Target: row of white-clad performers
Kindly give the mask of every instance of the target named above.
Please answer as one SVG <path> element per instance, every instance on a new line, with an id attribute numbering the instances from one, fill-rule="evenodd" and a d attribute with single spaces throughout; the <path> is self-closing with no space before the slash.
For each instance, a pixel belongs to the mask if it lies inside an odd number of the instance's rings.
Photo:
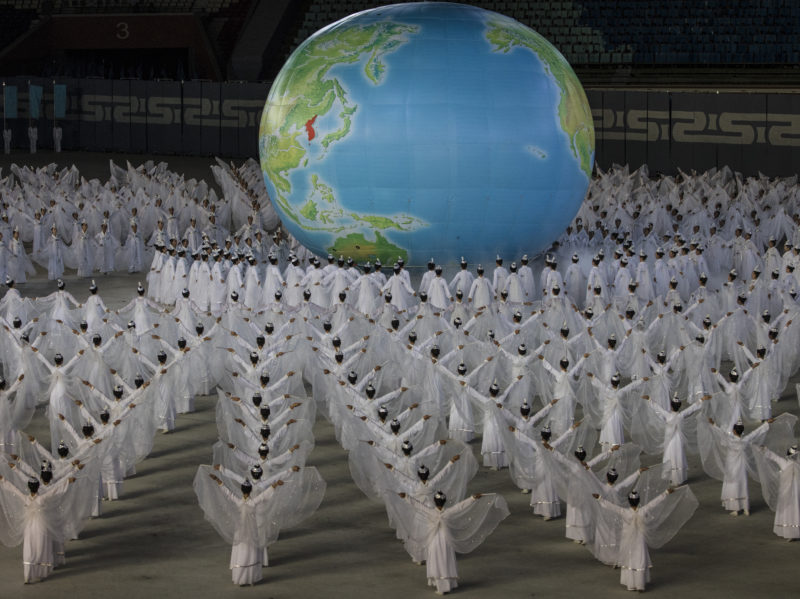
<path id="1" fill-rule="evenodd" d="M 458 300 L 480 309 L 496 299 L 511 305 L 542 299 L 557 285 L 572 304 L 584 308 L 603 301 L 647 303 L 661 297 L 670 304 L 694 302 L 725 281 L 722 305 L 705 306 L 712 319 L 730 310 L 743 290 L 749 295 L 749 310 L 756 312 L 768 309 L 777 314 L 778 295 L 795 295 L 800 286 L 800 212 L 797 180 L 745 179 L 727 169 L 697 175 L 649 179 L 644 168 L 632 174 L 618 168 L 593 179 L 589 195 L 537 276 L 524 255 L 519 262 L 504 263 L 499 255 L 495 265 L 477 266 L 475 275 L 463 259 L 460 269 L 446 277 L 432 258 L 415 291 L 427 293 L 431 304 L 442 311 Z M 391 292 L 391 302 L 401 311 L 415 304 L 413 286 L 400 258 L 388 271 L 378 261 L 356 266 L 350 258 L 328 256 L 327 264 L 301 252 L 293 238 L 287 243 L 279 237 L 266 251 L 256 252 L 236 238 L 220 247 L 204 242 L 194 251 L 165 248 L 154 256 L 148 276 L 149 289 L 155 300 L 172 304 L 184 288 L 189 288 L 196 305 L 219 312 L 231 291 L 237 291 L 246 307 L 261 309 L 272 303 L 278 290 L 290 306 L 300 305 L 303 291 L 309 289 L 313 303 L 326 308 L 336 303 L 339 292 L 346 288 L 350 302 L 366 315 L 380 309 L 380 293 Z"/>
<path id="2" fill-rule="evenodd" d="M 95 287 L 87 304 L 79 307 L 60 282 L 58 292 L 35 302 L 20 298 L 12 286 L 4 307 L 32 318 L 24 327 L 19 316 L 11 317 L 5 330 L 10 350 L 4 354 L 3 371 L 17 380 L 6 389 L 4 382 L 4 449 L 9 460 L 3 471 L 2 541 L 11 544 L 23 543 L 25 582 L 42 579 L 63 562 L 63 542 L 77 535 L 88 515 L 100 516 L 100 498 L 118 499 L 124 478 L 135 472 L 135 464 L 149 453 L 155 430 L 171 431 L 177 413 L 193 411 L 193 397 L 219 384 L 218 421 L 220 441 L 214 448 L 214 466 L 199 468 L 194 489 L 210 523 L 232 546 L 230 567 L 235 584 L 252 584 L 261 579 L 262 567 L 267 565 L 267 546 L 277 540 L 279 531 L 301 521 L 314 512 L 324 496 L 325 484 L 313 467 L 305 467 L 305 458 L 313 447 L 312 425 L 317 405 L 306 395 L 302 370 L 288 371 L 288 364 L 313 351 L 312 345 L 295 350 L 287 347 L 287 326 L 263 325 L 281 338 L 254 328 L 224 328 L 243 316 L 237 313 L 229 323 L 216 322 L 208 315 L 195 315 L 190 323 L 152 309 L 141 296 L 134 304 L 127 330 L 119 327 L 124 318 L 106 311 Z M 461 503 L 454 491 L 446 508 L 444 494 L 437 496 L 438 508 L 420 498 L 406 509 L 428 514 L 435 529 L 440 522 L 486 521 L 466 535 L 451 537 L 444 531 L 422 551 L 433 584 L 444 591 L 456 586 L 455 551 L 470 551 L 508 514 L 501 496 L 477 496 Z M 18 431 L 28 423 L 39 398 L 46 399 L 53 453 Z M 430 440 L 431 453 L 440 454 L 448 442 L 432 443 L 441 430 L 438 415 L 413 436 L 414 441 Z M 320 372 L 337 366 L 332 343 L 316 353 Z M 105 313 L 102 332 L 91 330 L 85 318 L 87 310 Z M 384 406 L 410 425 L 404 405 L 386 402 Z M 428 533 L 409 531 L 409 543 L 422 543 Z M 157 334 L 178 335 L 173 347 Z M 267 369 L 286 373 L 271 383 Z M 191 373 L 208 372 L 210 364 L 218 364 L 204 380 Z M 306 334 L 316 331 L 310 323 L 296 329 Z M 375 438 L 376 446 L 387 447 L 388 439 Z M 477 466 L 472 455 L 462 463 Z M 37 327 L 39 322 L 51 322 L 51 328 Z M 167 334 L 166 322 L 176 323 Z"/>
<path id="3" fill-rule="evenodd" d="M 257 163 L 249 161 L 239 168 L 220 162 L 211 168 L 224 193 L 222 199 L 203 181 L 185 180 L 162 163 L 124 170 L 111 163 L 111 177 L 104 183 L 83 180 L 75 167 L 58 171 L 54 164 L 37 170 L 12 166 L 13 176 L 0 180 L 3 210 L 0 216 L 0 281 L 6 272 L 20 285 L 33 270 L 33 260 L 48 268 L 50 279 L 61 277 L 65 264 L 83 276 L 119 268 L 138 273 L 151 264 L 148 280 L 151 295 L 159 301 L 172 304 L 184 287 L 191 290 L 196 305 L 218 311 L 230 291 L 237 287 L 246 306 L 259 309 L 272 302 L 275 293 L 285 283 L 289 305 L 298 305 L 303 288 L 311 289 L 314 302 L 327 308 L 344 285 L 351 286 L 350 301 L 359 303 L 364 314 L 374 309 L 375 293 L 388 283 L 378 263 L 369 266 L 372 276 L 357 282 L 362 272 L 349 262 L 345 272 L 332 273 L 334 257 L 325 266 L 304 263 L 311 256 L 289 235 L 268 236 L 279 224 L 268 199 Z M 433 305 L 443 310 L 460 293 L 465 300 L 481 307 L 497 294 L 511 303 L 541 299 L 557 282 L 576 306 L 592 304 L 597 288 L 602 299 L 624 301 L 633 286 L 636 299 L 646 302 L 672 291 L 668 300 L 690 301 L 710 279 L 712 287 L 723 280 L 732 268 L 739 273 L 737 285 L 755 287 L 750 310 L 764 303 L 763 296 L 778 289 L 792 294 L 800 283 L 800 242 L 797 180 L 743 177 L 726 169 L 695 175 L 650 179 L 644 167 L 632 174 L 619 167 L 594 178 L 586 201 L 554 249 L 554 255 L 568 268 L 545 268 L 537 281 L 524 256 L 519 265 L 499 262 L 490 276 L 476 278 L 465 267 L 446 284 L 432 262 L 417 291 L 427 292 Z M 413 303 L 409 277 L 401 270 L 404 281 L 392 279 L 393 301 L 401 310 Z M 31 261 L 23 243 L 32 243 Z"/>
<path id="4" fill-rule="evenodd" d="M 460 326 L 422 302 L 414 314 L 396 311 L 388 323 L 374 322 L 342 303 L 328 312 L 306 300 L 299 309 L 252 312 L 233 299 L 219 318 L 191 309 L 190 298 L 167 313 L 140 296 L 117 313 L 107 311 L 95 289 L 82 306 L 62 288 L 47 298 L 26 301 L 12 288 L 3 300 L 4 336 L 3 370 L 11 384 L 4 388 L 4 442 L 17 458 L 3 473 L 3 542 L 23 545 L 26 580 L 43 579 L 58 560 L 64 541 L 77 535 L 87 515 L 99 513 L 99 497 L 117 498 L 123 479 L 150 450 L 154 430 L 172 430 L 176 413 L 191 411 L 193 396 L 220 387 L 215 467 L 200 467 L 195 486 L 202 507 L 217 531 L 232 544 L 231 565 L 234 583 L 245 584 L 259 580 L 267 549 L 281 530 L 313 512 L 321 501 L 325 483 L 304 463 L 313 443 L 310 425 L 318 408 L 333 422 L 357 483 L 367 495 L 385 501 L 391 522 L 415 563 L 425 561 L 429 584 L 446 593 L 458 584 L 454 553 L 473 550 L 508 513 L 501 496 L 464 496 L 477 466 L 467 443 L 480 434 L 484 467 L 509 468 L 516 485 L 531 492 L 532 512 L 549 519 L 561 515 L 560 499 L 567 502 L 567 537 L 586 544 L 600 561 L 621 567 L 621 582 L 630 589 L 643 589 L 649 577 L 649 547 L 660 547 L 692 515 L 697 503 L 686 485 L 686 454 L 699 446 L 706 472 L 723 481 L 722 503 L 730 511 L 748 510 L 747 465 L 762 476 L 762 488 L 776 511 L 775 532 L 787 536 L 797 529 L 797 507 L 786 502 L 796 496 L 795 458 L 785 457 L 795 419 L 787 413 L 744 434 L 751 421 L 739 382 L 705 377 L 711 388 L 701 395 L 691 392 L 674 368 L 678 355 L 648 357 L 648 376 L 604 375 L 619 361 L 612 338 L 596 343 L 586 322 L 569 332 L 558 305 L 542 303 L 517 323 L 495 310 L 486 310 Z M 40 399 L 48 404 L 53 454 L 20 433 Z M 663 457 L 660 468 L 640 469 L 641 450 Z M 502 340 L 487 332 L 512 328 Z M 306 396 L 305 382 L 313 386 L 313 399 Z M 582 343 L 595 344 L 580 355 Z"/>
<path id="5" fill-rule="evenodd" d="M 105 181 L 83 179 L 75 166 L 59 170 L 54 164 L 36 169 L 12 165 L 10 175 L 0 179 L 0 279 L 8 274 L 20 284 L 35 273 L 34 262 L 47 269 L 49 278 L 54 280 L 62 276 L 65 268 L 76 269 L 78 276 L 89 277 L 95 272 L 108 273 L 117 270 L 140 272 L 147 268 L 156 247 L 182 249 L 191 255 L 204 243 L 213 248 L 242 250 L 264 260 L 269 251 L 282 251 L 286 242 L 272 239 L 271 234 L 280 224 L 267 196 L 262 175 L 256 162 L 251 160 L 238 167 L 219 161 L 211 167 L 215 178 L 223 192 L 222 198 L 203 180 L 188 179 L 169 170 L 166 163 L 147 163 L 135 168 L 128 164 L 125 170 L 110 162 L 110 177 Z"/>
<path id="6" fill-rule="evenodd" d="M 310 256 L 290 235 L 270 237 L 280 223 L 269 201 L 257 163 L 250 160 L 239 168 L 220 162 L 211 169 L 224 194 L 220 199 L 207 184 L 170 172 L 165 163 L 120 168 L 112 163 L 108 181 L 82 179 L 75 166 L 59 171 L 53 164 L 36 170 L 12 165 L 12 176 L 0 180 L 0 281 L 7 272 L 20 285 L 33 270 L 33 262 L 39 262 L 53 280 L 62 275 L 64 267 L 77 269 L 79 277 L 114 270 L 143 271 L 151 261 L 161 277 L 151 285 L 151 291 L 173 298 L 199 276 L 187 276 L 193 261 L 206 261 L 215 286 L 221 277 L 212 273 L 219 253 L 222 273 L 228 274 L 233 257 L 239 262 L 242 277 L 258 278 L 266 289 L 270 287 L 265 266 L 271 254 L 276 258 L 284 279 L 289 279 L 290 253 L 294 253 L 303 267 Z M 632 173 L 617 167 L 592 179 L 589 196 L 553 251 L 563 264 L 574 262 L 563 271 L 563 288 L 577 306 L 591 300 L 591 290 L 600 285 L 604 299 L 625 296 L 629 282 L 637 283 L 636 296 L 647 302 L 666 294 L 674 277 L 678 296 L 687 301 L 703 273 L 716 285 L 733 267 L 747 283 L 756 269 L 762 274 L 760 285 L 798 288 L 800 253 L 798 187 L 795 179 L 744 178 L 726 168 L 695 175 L 650 179 L 644 167 Z M 512 264 L 500 265 L 479 287 L 491 285 L 493 293 L 507 292 L 509 302 L 536 300 L 549 291 L 553 279 L 547 271 L 536 282 L 524 258 L 517 271 Z M 472 275 L 459 273 L 449 283 L 449 298 L 460 288 L 465 297 L 472 298 Z M 436 305 L 441 285 L 429 292 L 427 277 L 418 291 L 427 291 Z M 246 305 L 272 301 L 271 293 L 255 299 L 250 293 Z M 259 268 L 250 275 L 240 266 L 254 262 Z M 315 288 L 314 303 L 326 303 Z M 402 302 L 403 290 L 398 288 L 395 302 Z M 30 257 L 25 253 L 25 243 L 32 245 Z M 199 293 L 194 294 L 196 304 L 204 301 Z"/>

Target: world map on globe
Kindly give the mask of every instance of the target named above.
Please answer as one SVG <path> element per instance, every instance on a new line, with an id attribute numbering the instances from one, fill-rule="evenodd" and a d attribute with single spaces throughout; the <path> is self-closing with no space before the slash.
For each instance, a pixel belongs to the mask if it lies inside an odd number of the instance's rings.
<path id="1" fill-rule="evenodd" d="M 541 35 L 511 18 L 472 6 L 435 2 L 391 5 L 354 14 L 318 31 L 299 46 L 276 77 L 266 101 L 259 130 L 259 153 L 268 193 L 286 228 L 314 253 L 392 262 L 401 256 L 409 265 L 423 265 L 431 256 L 441 263 L 455 262 L 465 255 L 471 262 L 492 262 L 496 254 L 510 257 L 540 252 L 561 234 L 579 208 L 587 189 L 594 161 L 594 132 L 591 111 L 581 84 L 564 57 Z"/>

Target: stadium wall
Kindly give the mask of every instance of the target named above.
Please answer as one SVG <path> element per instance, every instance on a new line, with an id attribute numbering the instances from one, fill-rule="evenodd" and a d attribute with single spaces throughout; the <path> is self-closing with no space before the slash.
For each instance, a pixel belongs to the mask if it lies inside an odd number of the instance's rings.
<path id="1" fill-rule="evenodd" d="M 0 68 L 2 72 L 15 74 L 41 72 L 41 64 L 45 64 L 57 53 L 79 50 L 91 50 L 101 59 L 104 52 L 123 52 L 132 58 L 141 50 L 185 49 L 191 57 L 198 77 L 221 81 L 220 69 L 200 20 L 197 16 L 189 14 L 149 14 L 123 15 L 55 15 L 43 21 L 0 53 Z"/>
<path id="2" fill-rule="evenodd" d="M 102 79 L 58 79 L 57 83 L 67 85 L 67 105 L 65 118 L 58 121 L 62 129 L 62 150 L 137 152 L 149 154 L 208 155 L 232 157 L 257 156 L 257 135 L 261 114 L 270 84 L 237 82 L 108 80 Z M 28 79 L 6 79 L 6 85 L 18 85 L 18 118 L 6 121 L 12 131 L 14 148 L 28 148 L 27 128 L 29 120 Z M 44 86 L 43 116 L 33 121 L 39 128 L 39 146 L 52 149 L 53 109 L 53 81 L 30 79 L 31 83 Z"/>
<path id="3" fill-rule="evenodd" d="M 651 173 L 675 174 L 677 169 L 702 171 L 726 165 L 746 175 L 790 176 L 800 172 L 800 93 L 776 92 L 687 92 L 608 90 L 589 90 L 587 94 L 594 118 L 596 137 L 596 162 L 603 169 L 614 163 L 627 164 L 634 168 L 647 163 Z"/>
<path id="4" fill-rule="evenodd" d="M 747 175 L 789 176 L 800 172 L 800 93 L 778 92 L 722 92 L 718 93 L 623 90 L 589 90 L 587 94 L 592 108 L 596 133 L 596 164 L 605 169 L 613 163 L 649 166 L 651 173 L 675 174 L 678 168 L 700 170 L 727 165 Z M 233 83 L 83 79 L 57 80 L 68 89 L 66 118 L 59 121 L 63 131 L 63 149 L 238 157 L 257 156 L 257 135 L 260 116 L 270 85 L 266 83 Z M 28 79 L 7 79 L 5 83 L 19 87 L 18 118 L 6 121 L 13 133 L 13 148 L 27 148 Z M 44 87 L 43 116 L 38 120 L 40 148 L 51 148 L 53 117 L 52 81 L 29 80 Z"/>

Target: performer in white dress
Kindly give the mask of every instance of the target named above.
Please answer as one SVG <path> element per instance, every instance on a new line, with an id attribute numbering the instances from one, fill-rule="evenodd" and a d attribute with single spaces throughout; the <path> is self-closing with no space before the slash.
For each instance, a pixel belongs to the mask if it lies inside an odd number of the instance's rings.
<path id="1" fill-rule="evenodd" d="M 620 583 L 629 590 L 643 591 L 650 580 L 650 569 L 652 565 L 649 554 L 648 548 L 660 548 L 670 540 L 691 517 L 699 504 L 687 485 L 676 489 L 671 488 L 640 506 L 640 496 L 635 490 L 629 494 L 629 507 L 622 507 L 599 496 L 595 496 L 603 511 L 600 517 L 617 518 L 621 528 L 617 564 L 620 569 Z"/>
<path id="2" fill-rule="evenodd" d="M 445 507 L 447 499 L 444 493 L 438 492 L 434 496 L 434 506 L 430 506 L 404 493 L 400 494 L 388 493 L 385 497 L 387 508 L 407 544 L 411 543 L 420 547 L 425 556 L 428 585 L 435 588 L 438 595 L 447 593 L 458 587 L 458 576 L 455 553 L 469 553 L 478 547 L 483 541 L 509 513 L 505 500 L 502 496 L 492 494 L 472 496 L 450 507 Z"/>

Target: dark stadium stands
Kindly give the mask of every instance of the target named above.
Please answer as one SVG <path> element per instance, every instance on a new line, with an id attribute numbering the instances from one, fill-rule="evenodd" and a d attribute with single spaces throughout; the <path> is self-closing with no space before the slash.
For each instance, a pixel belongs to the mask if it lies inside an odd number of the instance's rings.
<path id="1" fill-rule="evenodd" d="M 573 65 L 746 64 L 797 64 L 800 60 L 800 2 L 793 0 L 595 0 L 580 2 L 555 0 L 479 1 L 464 2 L 511 16 L 535 29 L 553 43 Z M 294 38 L 294 47 L 318 29 L 351 13 L 392 2 L 388 1 L 350 0 L 345 2 L 312 0 Z"/>
<path id="2" fill-rule="evenodd" d="M 610 47 L 629 43 L 633 51 L 630 62 L 634 64 L 794 64 L 800 62 L 800 3 L 793 0 L 715 0 L 693 1 L 615 0 L 617 1 L 584 2 L 579 22 L 600 31 Z"/>
<path id="3" fill-rule="evenodd" d="M 165 12 L 166 13 L 194 13 L 213 14 L 227 9 L 236 4 L 241 0 L 37 0 L 3 0 L 0 4 L 37 10 L 45 14 L 112 14 Z"/>
<path id="4" fill-rule="evenodd" d="M 4 2 L 0 3 L 0 33 L 0 49 L 4 48 L 27 31 L 38 16 L 38 11 L 35 6 L 27 7 L 28 4 L 34 4 L 36 3 L 24 2 L 19 1 L 14 3 L 10 2 Z"/>
<path id="5" fill-rule="evenodd" d="M 665 73 L 678 84 L 719 86 L 756 84 L 771 87 L 782 81 L 788 88 L 800 81 L 800 0 L 461 0 L 467 3 L 511 16 L 540 32 L 562 52 L 586 85 L 648 85 L 661 82 Z M 199 19 L 217 59 L 222 78 L 243 78 L 229 67 L 235 50 L 257 8 L 271 4 L 269 35 L 260 48 L 251 41 L 238 50 L 239 63 L 256 63 L 246 78 L 271 80 L 294 49 L 318 29 L 352 13 L 394 2 L 390 0 L 256 0 L 0 0 L 0 54 L 28 31 L 52 17 L 68 15 L 90 15 L 187 14 Z M 97 69 L 95 65 L 74 65 L 75 56 L 55 68 L 51 61 L 41 72 L 79 75 Z M 147 78 L 151 68 L 134 69 L 138 77 Z M 105 72 L 130 71 L 128 65 L 117 65 Z M 191 77 L 191 64 L 183 70 Z"/>

